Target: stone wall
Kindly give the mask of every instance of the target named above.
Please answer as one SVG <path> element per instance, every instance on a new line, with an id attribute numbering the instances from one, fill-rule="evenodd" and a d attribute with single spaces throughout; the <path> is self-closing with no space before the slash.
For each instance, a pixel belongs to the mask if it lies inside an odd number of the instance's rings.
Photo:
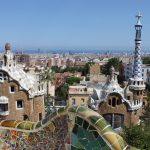
<path id="1" fill-rule="evenodd" d="M 89 98 L 89 95 L 87 94 L 70 94 L 69 97 L 69 106 L 72 106 L 73 102 L 73 99 L 75 99 L 75 105 L 81 106 L 85 105 L 83 106 L 87 106 L 88 102 L 87 102 Z M 83 99 L 84 99 L 84 100 L 83 101 Z"/>
<path id="2" fill-rule="evenodd" d="M 124 116 L 124 120 L 123 125 L 127 126 L 128 127 L 134 124 L 137 124 L 139 120 L 139 118 L 142 112 L 141 113 L 141 109 L 136 111 L 128 111 L 127 106 L 127 104 L 125 103 L 126 102 L 122 103 L 120 98 L 116 96 L 109 96 L 107 100 L 104 102 L 103 102 L 99 105 L 99 109 L 98 111 L 101 115 L 110 114 L 120 114 Z M 111 103 L 111 106 L 109 103 L 109 99 L 113 100 L 111 99 L 115 97 L 118 101 L 119 99 L 118 106 L 116 102 L 116 106 L 114 108 Z"/>

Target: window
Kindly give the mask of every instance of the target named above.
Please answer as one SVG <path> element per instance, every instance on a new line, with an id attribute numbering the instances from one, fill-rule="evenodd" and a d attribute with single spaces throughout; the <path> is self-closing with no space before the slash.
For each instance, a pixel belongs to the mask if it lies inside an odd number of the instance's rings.
<path id="1" fill-rule="evenodd" d="M 4 80 L 8 79 L 7 78 L 6 74 L 3 74 L 3 75 Z"/>
<path id="2" fill-rule="evenodd" d="M 116 100 L 115 96 L 112 100 L 112 106 L 115 107 L 116 105 Z"/>
<path id="3" fill-rule="evenodd" d="M 114 114 L 113 119 L 114 123 L 113 121 L 113 128 L 118 128 L 122 126 L 124 121 L 124 116 L 121 114 Z"/>
<path id="4" fill-rule="evenodd" d="M 14 93 L 15 91 L 15 86 L 10 86 L 10 93 Z"/>
<path id="5" fill-rule="evenodd" d="M 136 101 L 134 99 L 134 105 L 136 105 Z"/>
<path id="6" fill-rule="evenodd" d="M 112 114 L 107 114 L 103 115 L 103 116 L 108 123 L 111 124 L 112 122 Z"/>
<path id="7" fill-rule="evenodd" d="M 130 100 L 130 96 L 127 96 L 127 99 Z"/>
<path id="8" fill-rule="evenodd" d="M 44 89 L 43 84 L 41 85 L 42 91 Z"/>
<path id="9" fill-rule="evenodd" d="M 40 91 L 40 86 L 38 86 L 38 90 Z"/>
<path id="10" fill-rule="evenodd" d="M 8 111 L 8 104 L 0 104 L 0 112 Z"/>
<path id="11" fill-rule="evenodd" d="M 84 90 L 86 93 L 87 89 L 87 88 L 85 88 Z"/>
<path id="12" fill-rule="evenodd" d="M 124 115 L 122 114 L 115 114 L 111 113 L 113 114 L 104 114 L 103 116 L 110 125 L 111 123 L 112 128 L 118 128 L 122 126 L 124 122 Z"/>
<path id="13" fill-rule="evenodd" d="M 23 108 L 23 100 L 18 100 L 16 101 L 17 109 L 19 109 Z"/>
<path id="14" fill-rule="evenodd" d="M 42 120 L 42 113 L 39 113 L 39 121 Z"/>
<path id="15" fill-rule="evenodd" d="M 6 80 L 7 80 L 7 75 L 5 73 L 1 72 L 0 73 L 0 79 L 1 81 Z"/>
<path id="16" fill-rule="evenodd" d="M 121 100 L 117 99 L 117 105 L 120 105 L 120 101 Z"/>

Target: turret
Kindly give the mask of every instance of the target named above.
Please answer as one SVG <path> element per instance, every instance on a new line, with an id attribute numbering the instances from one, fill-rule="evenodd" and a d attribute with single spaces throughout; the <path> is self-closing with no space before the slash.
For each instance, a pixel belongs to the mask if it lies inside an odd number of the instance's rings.
<path id="1" fill-rule="evenodd" d="M 11 51 L 11 47 L 10 43 L 6 43 L 5 45 L 5 49 L 3 57 L 3 66 L 5 67 L 9 67 L 9 68 L 13 66 L 17 66 L 16 65 L 13 54 Z"/>
<path id="2" fill-rule="evenodd" d="M 11 47 L 10 43 L 6 43 L 5 46 L 5 53 L 8 53 L 6 52 L 11 51 Z"/>
<path id="3" fill-rule="evenodd" d="M 142 25 L 140 21 L 141 16 L 140 12 L 136 17 L 137 17 L 137 24 L 135 26 L 136 33 L 135 38 L 135 48 L 134 57 L 133 72 L 133 77 L 129 79 L 130 89 L 133 90 L 144 90 L 145 88 L 144 79 L 143 81 L 142 74 L 142 63 L 140 53 L 141 55 L 141 35 Z"/>
<path id="4" fill-rule="evenodd" d="M 135 26 L 136 33 L 135 38 L 135 46 L 134 59 L 133 70 L 133 74 L 132 78 L 129 79 L 129 89 L 133 94 L 133 100 L 135 105 L 138 104 L 142 104 L 143 98 L 143 92 L 145 89 L 145 85 L 144 81 L 142 77 L 142 63 L 140 54 L 141 48 L 141 35 L 142 25 L 140 21 L 141 16 L 140 12 L 136 17 L 137 17 L 137 24 Z"/>

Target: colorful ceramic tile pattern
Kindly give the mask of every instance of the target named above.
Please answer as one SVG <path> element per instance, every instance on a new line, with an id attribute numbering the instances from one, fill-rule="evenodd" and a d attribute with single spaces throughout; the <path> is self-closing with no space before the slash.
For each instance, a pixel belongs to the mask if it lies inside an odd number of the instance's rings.
<path id="1" fill-rule="evenodd" d="M 5 120 L 0 122 L 0 150 L 64 150 L 68 149 L 79 150 L 100 150 L 98 149 L 107 150 L 113 149 L 118 150 L 125 150 L 130 148 L 123 139 L 116 133 L 112 129 L 108 123 L 104 120 L 102 116 L 95 112 L 85 107 L 75 107 L 67 108 L 69 107 L 64 107 L 46 117 L 46 118 L 40 121 L 35 123 L 27 121 L 9 120 Z M 69 125 L 72 124 L 72 127 Z"/>

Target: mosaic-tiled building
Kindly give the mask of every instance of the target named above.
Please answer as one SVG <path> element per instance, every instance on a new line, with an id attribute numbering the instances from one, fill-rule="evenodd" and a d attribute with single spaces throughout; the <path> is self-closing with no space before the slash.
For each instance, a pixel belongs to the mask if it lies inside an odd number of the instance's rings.
<path id="1" fill-rule="evenodd" d="M 16 64 L 15 58 L 11 50 L 11 46 L 8 42 L 5 46 L 5 50 L 3 56 L 3 58 L 0 65 L 0 120 L 10 119 L 21 120 L 25 120 L 36 121 L 41 120 L 44 116 L 45 118 L 44 95 L 46 91 L 46 88 L 42 82 L 37 82 L 37 81 L 33 76 L 26 73 L 19 67 Z"/>
<path id="2" fill-rule="evenodd" d="M 118 128 L 122 126 L 123 125 L 127 126 L 131 126 L 132 124 L 136 124 L 140 122 L 140 117 L 142 114 L 143 104 L 146 102 L 143 102 L 143 97 L 145 88 L 145 84 L 143 79 L 142 76 L 142 69 L 141 65 L 142 65 L 140 53 L 141 47 L 141 32 L 142 26 L 140 22 L 140 18 L 141 16 L 140 14 L 136 16 L 137 18 L 137 23 L 135 26 L 136 33 L 135 40 L 134 64 L 133 67 L 133 77 L 129 79 L 128 84 L 124 87 L 126 88 L 121 88 L 117 80 L 117 76 L 115 75 L 115 71 L 113 67 L 111 67 L 110 71 L 110 75 L 108 75 L 107 79 L 105 84 L 95 88 L 94 93 L 90 96 L 88 104 L 90 108 L 91 108 L 97 111 L 102 115 L 103 115 L 106 120 L 111 124 L 113 128 Z"/>
<path id="3" fill-rule="evenodd" d="M 0 121 L 0 149 L 20 149 L 33 150 L 37 149 L 52 150 L 92 150 L 97 150 L 101 149 L 106 150 L 129 150 L 130 148 L 127 143 L 123 139 L 123 138 L 113 131 L 110 125 L 106 122 L 104 118 L 96 112 L 86 107 L 64 107 L 55 112 L 54 112 L 42 120 L 34 123 L 35 122 L 11 120 Z"/>

